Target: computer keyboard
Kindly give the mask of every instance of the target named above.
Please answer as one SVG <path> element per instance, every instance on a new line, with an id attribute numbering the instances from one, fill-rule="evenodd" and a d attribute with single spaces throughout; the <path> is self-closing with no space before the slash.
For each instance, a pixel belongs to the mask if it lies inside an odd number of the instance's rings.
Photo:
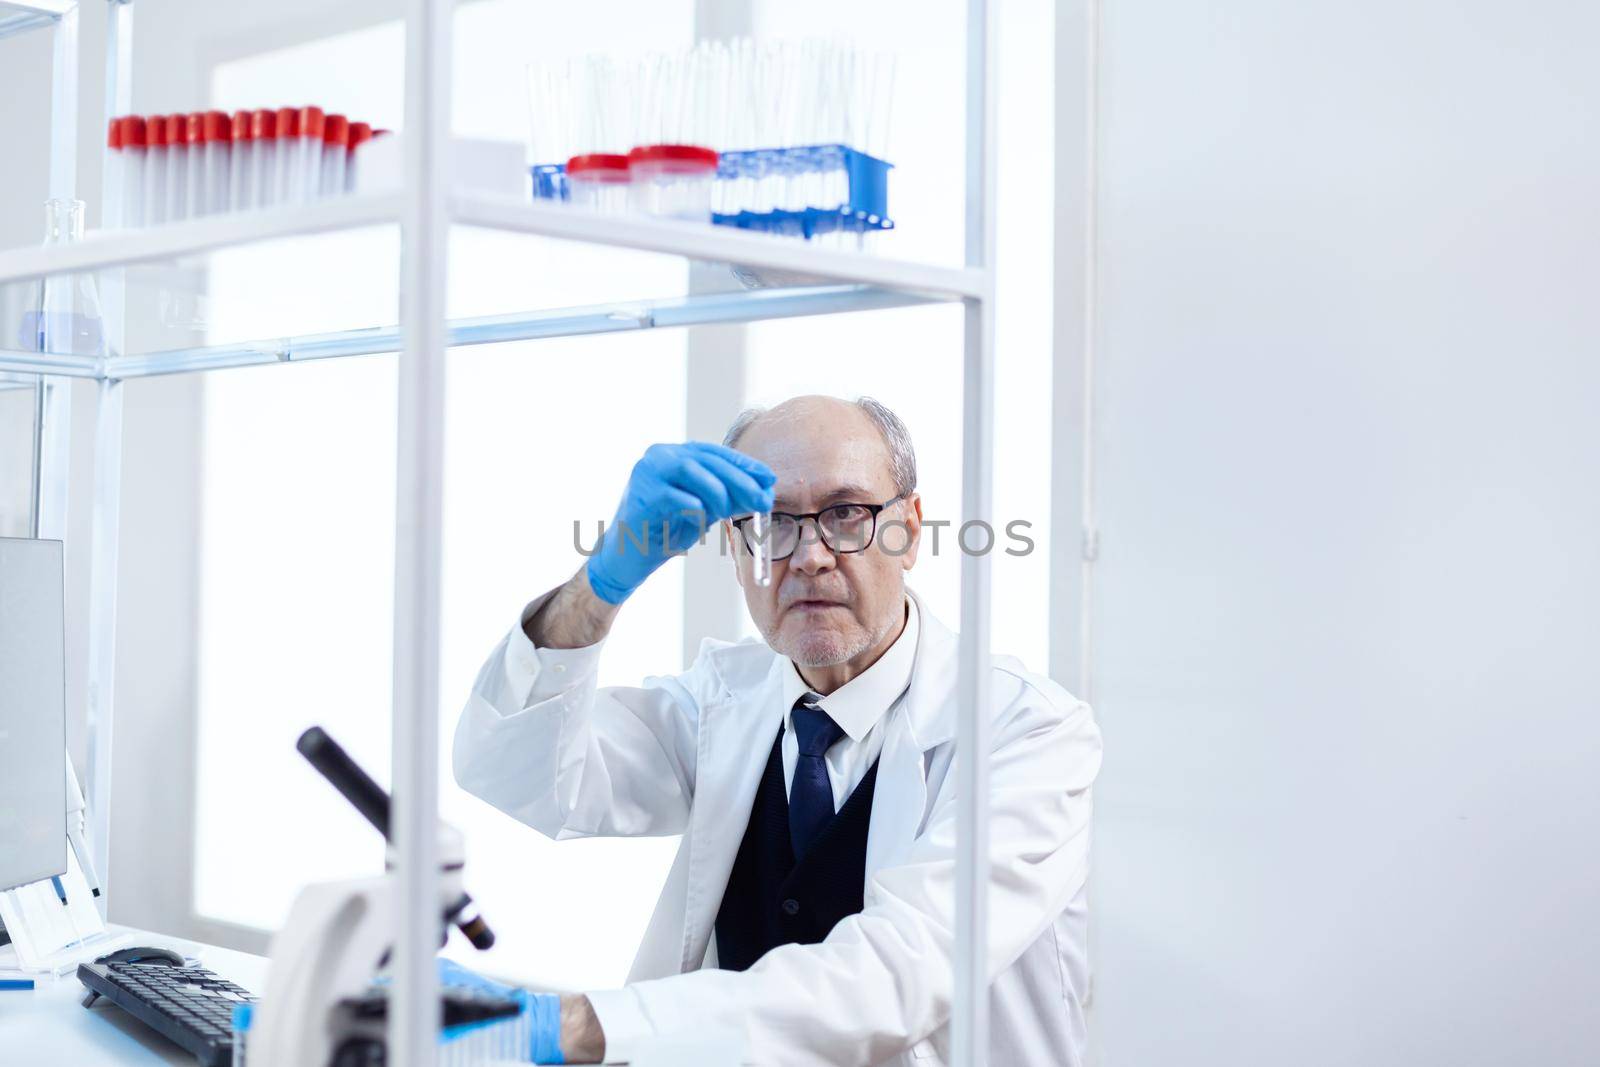
<path id="1" fill-rule="evenodd" d="M 225 1067 L 232 1062 L 232 1018 L 235 1005 L 255 1002 L 255 996 L 206 969 L 195 966 L 174 966 L 161 961 L 81 963 L 76 974 L 91 994 L 84 1003 L 91 1006 L 96 995 L 102 996 L 195 1056 L 202 1067 Z"/>

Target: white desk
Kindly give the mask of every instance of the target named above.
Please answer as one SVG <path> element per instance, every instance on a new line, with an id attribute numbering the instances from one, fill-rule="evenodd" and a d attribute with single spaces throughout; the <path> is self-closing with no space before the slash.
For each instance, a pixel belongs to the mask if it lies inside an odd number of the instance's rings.
<path id="1" fill-rule="evenodd" d="M 31 991 L 0 991 L 0 1062 L 43 1067 L 123 1067 L 127 1065 L 179 1064 L 193 1067 L 195 1058 L 102 998 L 89 1010 L 81 1006 L 86 990 L 74 973 L 57 978 L 35 975 L 36 987 Z M 112 926 L 113 932 L 130 935 L 132 945 L 166 947 L 199 958 L 201 965 L 259 995 L 265 991 L 267 958 L 137 930 Z"/>
<path id="2" fill-rule="evenodd" d="M 171 1064 L 194 1067 L 194 1057 L 103 998 L 87 1009 L 81 1005 L 87 991 L 74 973 L 59 977 L 33 976 L 37 985 L 30 991 L 0 991 L 0 1064 L 33 1067 L 116 1067 Z M 127 946 L 165 947 L 199 959 L 201 965 L 260 996 L 265 993 L 268 958 L 145 931 L 109 924 L 111 933 L 128 935 Z"/>

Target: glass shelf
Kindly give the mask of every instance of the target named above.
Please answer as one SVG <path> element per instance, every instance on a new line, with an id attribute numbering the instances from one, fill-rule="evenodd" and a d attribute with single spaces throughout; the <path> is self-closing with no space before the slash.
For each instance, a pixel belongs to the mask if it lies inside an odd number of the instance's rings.
<path id="1" fill-rule="evenodd" d="M 0 372 L 122 378 L 386 352 L 398 350 L 399 196 L 360 195 L 306 206 L 201 219 L 157 228 L 96 234 L 75 245 L 0 252 Z M 452 200 L 448 313 L 451 343 L 465 345 L 711 323 L 731 323 L 958 300 L 981 293 L 982 272 L 924 266 L 853 250 L 812 247 L 805 242 L 669 220 L 601 217 L 566 207 L 460 195 Z M 57 287 L 70 278 L 93 276 L 107 327 L 124 322 L 120 344 L 110 329 L 112 357 L 101 359 L 88 330 L 80 334 L 79 351 L 40 354 L 33 339 L 42 273 Z"/>

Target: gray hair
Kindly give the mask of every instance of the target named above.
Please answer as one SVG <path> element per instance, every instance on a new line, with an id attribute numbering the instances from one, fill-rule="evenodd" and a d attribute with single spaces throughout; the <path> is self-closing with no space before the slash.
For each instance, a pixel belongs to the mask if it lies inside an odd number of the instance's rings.
<path id="1" fill-rule="evenodd" d="M 903 421 L 890 408 L 873 398 L 862 395 L 853 401 L 854 405 L 864 412 L 880 432 L 889 453 L 891 473 L 896 495 L 904 495 L 914 490 L 917 483 L 916 459 L 910 435 Z M 750 426 L 767 413 L 767 408 L 751 407 L 744 410 L 734 419 L 721 442 L 725 447 L 734 448 Z"/>

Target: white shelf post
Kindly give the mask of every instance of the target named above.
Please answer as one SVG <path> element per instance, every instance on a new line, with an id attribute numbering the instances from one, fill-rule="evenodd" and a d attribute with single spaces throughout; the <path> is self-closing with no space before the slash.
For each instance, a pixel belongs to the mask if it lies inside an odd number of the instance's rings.
<path id="1" fill-rule="evenodd" d="M 71 378 L 41 375 L 37 382 L 32 513 L 32 536 L 65 540 L 69 496 Z M 75 197 L 78 63 L 78 14 L 76 4 L 37 4 L 35 9 L 47 12 L 53 19 L 48 195 L 56 200 Z M 47 280 L 41 277 L 37 284 L 43 286 Z"/>
<path id="2" fill-rule="evenodd" d="M 435 1061 L 439 1012 L 435 957 L 439 925 L 437 851 L 440 573 L 442 562 L 442 513 L 446 263 L 448 255 L 448 202 L 445 184 L 450 120 L 452 5 L 448 0 L 408 0 L 406 12 L 405 179 L 401 225 L 401 350 L 399 358 L 392 778 L 396 926 L 388 1062 L 398 1067 L 430 1067 Z"/>
<path id="3" fill-rule="evenodd" d="M 78 103 L 78 73 L 79 15 L 77 3 L 62 7 L 52 30 L 52 75 L 49 182 L 49 194 L 52 198 L 71 199 L 76 195 Z"/>
<path id="4" fill-rule="evenodd" d="M 97 381 L 94 466 L 94 493 L 91 517 L 87 673 L 87 738 L 86 809 L 92 860 L 103 889 L 99 904 L 103 915 L 108 908 L 110 894 L 109 833 L 112 777 L 113 722 L 123 420 L 123 383 L 113 377 Z"/>
<path id="5" fill-rule="evenodd" d="M 85 806 L 94 869 L 103 889 L 98 904 L 103 916 L 110 904 L 110 773 L 117 665 L 117 568 L 122 522 L 122 382 L 101 375 L 94 391 L 94 508 L 90 523 L 90 610 L 86 728 L 88 747 L 85 772 Z M 106 119 L 125 114 L 133 107 L 133 8 L 124 0 L 106 0 Z M 101 303 L 108 356 L 123 352 L 123 270 L 101 275 Z M 110 180 L 110 159 L 102 164 L 101 218 L 110 218 L 110 210 L 122 193 Z"/>
<path id="6" fill-rule="evenodd" d="M 963 552 L 961 563 L 961 636 L 958 677 L 960 697 L 955 767 L 958 795 L 956 921 L 952 1063 L 984 1067 L 988 1049 L 987 891 L 988 887 L 990 569 L 989 555 Z M 969 0 L 967 33 L 966 190 L 966 266 L 983 272 L 986 282 L 982 294 L 964 300 L 963 451 L 963 521 L 991 520 L 993 457 L 994 225 L 995 163 L 995 22 L 988 0 Z"/>
<path id="7" fill-rule="evenodd" d="M 30 534 L 35 537 L 67 541 L 70 488 L 71 430 L 71 377 L 41 374 L 37 380 L 35 413 Z M 78 11 L 75 2 L 29 4 L 31 11 L 51 20 L 52 56 L 48 196 L 57 199 L 71 199 L 76 195 L 78 84 Z M 39 278 L 37 285 L 44 286 L 47 279 Z"/>
<path id="8" fill-rule="evenodd" d="M 108 911 L 110 894 L 110 822 L 120 524 L 120 495 L 122 471 L 123 382 L 106 376 L 103 367 L 97 380 L 94 437 L 94 487 L 89 547 L 90 556 L 86 710 L 86 818 L 93 865 L 104 890 L 98 904 L 103 915 Z M 131 111 L 132 8 L 128 0 L 107 0 L 105 112 L 107 120 Z M 123 271 L 119 269 L 101 274 L 101 295 L 106 356 L 121 354 L 125 333 Z M 102 219 L 112 217 L 112 207 L 123 193 L 109 181 L 110 167 L 104 167 L 102 193 Z"/>

